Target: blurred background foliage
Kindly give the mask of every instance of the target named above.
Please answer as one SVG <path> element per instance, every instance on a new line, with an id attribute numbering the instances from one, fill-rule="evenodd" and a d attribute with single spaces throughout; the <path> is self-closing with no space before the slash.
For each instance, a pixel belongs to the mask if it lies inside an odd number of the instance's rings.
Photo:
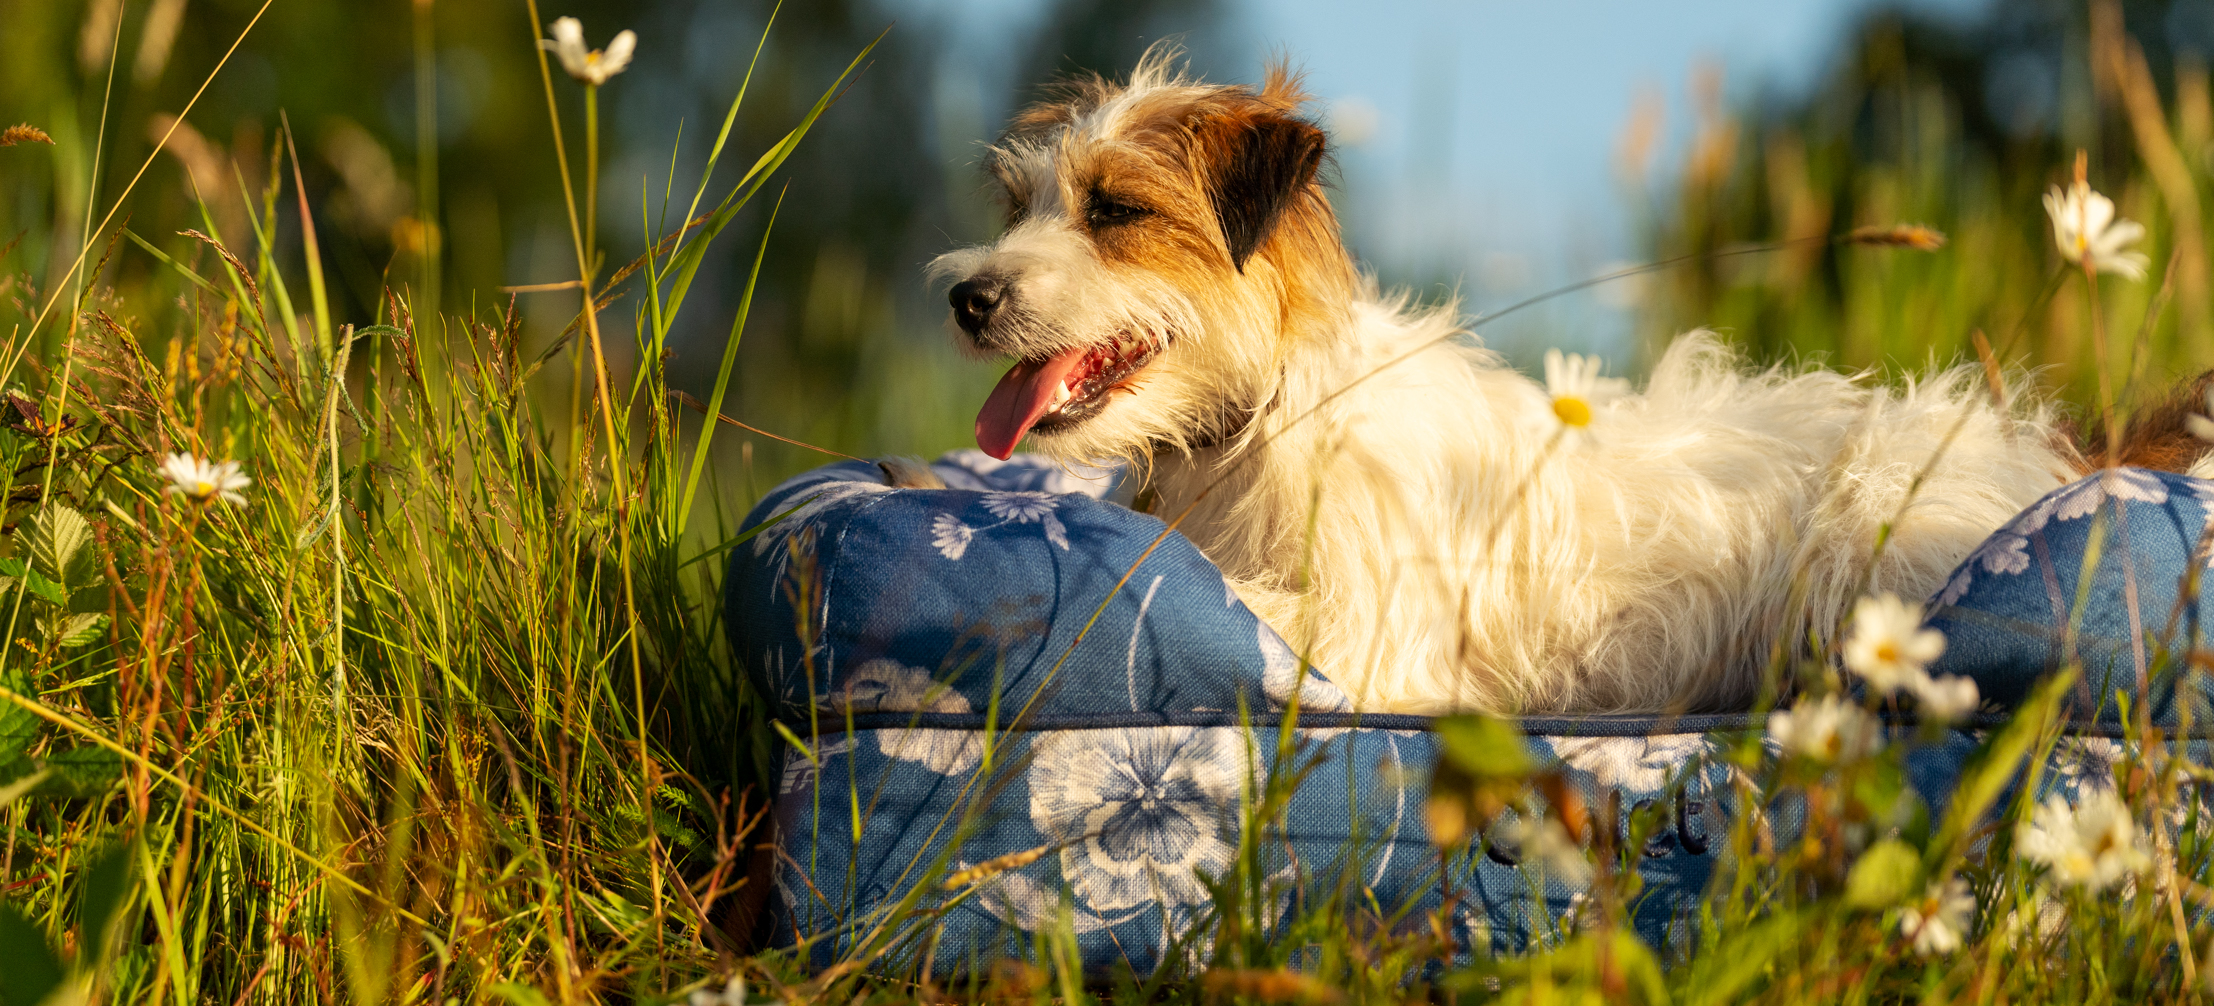
<path id="1" fill-rule="evenodd" d="M 2205 241 L 2214 6 L 2200 0 L 2096 3 L 2020 0 L 1965 20 L 1879 10 L 1864 17 L 1813 92 L 1729 100 L 1712 72 L 1682 162 L 1657 165 L 1653 122 L 1624 124 L 1619 168 L 1654 258 L 1810 238 L 1786 253 L 1707 259 L 1621 291 L 1646 350 L 1689 326 L 1717 326 L 1767 360 L 1815 353 L 1844 366 L 1908 366 L 1965 355 L 1978 328 L 2012 361 L 2040 366 L 2079 403 L 2093 397 L 2081 297 L 2071 288 L 2031 311 L 2057 260 L 2036 201 L 2088 149 L 2093 182 L 2150 229 L 2155 271 L 2146 282 L 2101 284 L 2116 313 L 2115 365 L 2164 379 L 2214 360 Z M 954 81 L 942 70 L 952 19 L 861 0 L 810 0 L 781 7 L 722 171 L 740 172 L 788 126 L 855 52 L 884 33 L 868 67 L 794 157 L 727 413 L 780 433 L 851 453 L 933 452 L 968 445 L 971 416 L 998 367 L 958 357 L 941 331 L 942 304 L 920 275 L 932 254 L 992 235 L 997 220 L 975 160 L 1007 111 L 1055 73 L 1125 71 L 1155 38 L 1186 33 L 1196 69 L 1216 77 L 1254 54 L 1214 52 L 1234 33 L 1197 31 L 1234 15 L 1224 0 L 1054 0 L 1005 65 Z M 492 315 L 507 302 L 501 286 L 569 280 L 573 268 L 524 4 L 391 0 L 378 3 L 276 3 L 215 80 L 133 204 L 130 230 L 184 260 L 205 253 L 178 231 L 201 225 L 195 194 L 227 237 L 247 234 L 248 192 L 262 192 L 282 116 L 295 126 L 340 322 L 374 321 L 386 282 L 455 314 Z M 0 202 L 0 240 L 18 239 L 0 266 L 17 310 L 55 277 L 26 274 L 83 228 L 113 20 L 123 18 L 98 205 L 105 208 L 259 5 L 256 0 L 0 0 L 8 57 L 0 60 L 0 120 L 36 122 L 54 134 L 53 156 L 0 159 L 11 201 Z M 615 264 L 641 251 L 641 200 L 689 186 L 775 5 L 769 0 L 572 0 L 542 13 L 580 16 L 595 46 L 626 26 L 641 34 L 641 58 L 606 93 L 600 231 Z M 705 390 L 766 214 L 761 206 L 712 255 L 697 303 L 673 338 L 676 382 Z M 1930 256 L 1822 244 L 1857 225 L 1924 222 L 1952 234 L 1952 247 Z M 773 441 L 731 438 L 726 462 L 759 487 L 820 457 Z M 522 295 L 532 345 L 547 345 L 571 315 L 565 295 Z M 2170 250 L 2181 250 L 2173 307 L 2143 335 L 2152 355 L 2131 355 Z M 1393 263 L 1383 279 L 1451 289 L 1451 263 Z M 156 264 L 126 248 L 110 260 L 100 280 L 127 290 Z M 278 260 L 297 261 L 297 212 L 280 205 Z M 547 394 L 565 394 L 566 368 L 549 368 Z"/>
<path id="2" fill-rule="evenodd" d="M 1650 197 L 1649 242 L 1654 257 L 1720 252 L 1760 242 L 1801 242 L 1776 254 L 1707 257 L 1659 275 L 1645 301 L 1639 328 L 1649 350 L 1684 328 L 1713 325 L 1767 360 L 1815 356 L 1843 366 L 1904 369 L 1976 356 L 1973 335 L 1980 330 L 2004 363 L 2042 368 L 2040 378 L 2086 409 L 2096 400 L 2096 370 L 2081 284 L 2063 284 L 2048 302 L 2041 297 L 2061 263 L 2039 198 L 2050 186 L 2069 182 L 2076 150 L 2086 151 L 2091 184 L 2114 197 L 2123 216 L 2146 224 L 2153 269 L 2143 283 L 2102 278 L 2112 373 L 2140 399 L 2214 363 L 2204 196 L 2214 155 L 2207 62 L 2214 49 L 2214 3 L 2023 0 L 1995 5 L 1967 24 L 1885 10 L 1867 18 L 1844 45 L 1836 66 L 1813 95 L 1731 110 L 1710 99 L 1679 171 Z M 1951 235 L 1951 246 L 1932 256 L 1822 242 L 1858 227 L 1926 223 Z"/>
<path id="3" fill-rule="evenodd" d="M 802 440 L 849 452 L 933 452 L 968 443 L 974 407 L 997 375 L 991 364 L 959 358 L 939 329 L 943 302 L 923 285 L 921 267 L 938 251 L 990 236 L 998 217 L 975 167 L 978 145 L 1029 87 L 993 96 L 940 86 L 931 56 L 940 26 L 904 22 L 867 0 L 671 0 L 655 3 L 563 0 L 540 13 L 580 17 L 595 48 L 624 27 L 640 33 L 640 58 L 603 96 L 602 241 L 616 266 L 642 252 L 641 197 L 658 209 L 666 184 L 688 192 L 772 13 L 776 18 L 715 185 L 725 188 L 798 119 L 853 55 L 883 33 L 869 64 L 785 167 L 789 193 L 777 218 L 727 413 Z M 194 196 L 207 200 L 213 224 L 243 253 L 250 245 L 245 190 L 258 205 L 283 117 L 295 127 L 339 323 L 374 321 L 386 282 L 426 298 L 425 260 L 435 255 L 441 309 L 485 318 L 505 308 L 504 286 L 571 280 L 575 270 L 524 4 L 393 0 L 383 3 L 275 3 L 201 100 L 133 201 L 129 229 L 186 262 L 205 254 L 179 230 L 202 227 Z M 38 262 L 64 271 L 83 219 L 115 16 L 124 17 L 99 205 L 103 212 L 260 5 L 258 0 L 0 0 L 8 53 L 0 62 L 0 119 L 38 123 L 56 138 L 53 156 L 0 160 L 11 201 L 0 203 L 0 242 L 21 236 L 0 267 L 11 276 Z M 1212 17 L 1208 0 L 1074 0 L 1058 5 L 1035 33 L 1025 81 L 1082 67 L 1125 68 L 1163 31 Z M 763 204 L 717 246 L 673 343 L 675 383 L 704 398 L 768 212 Z M 763 481 L 819 462 L 820 455 L 758 439 L 759 458 L 731 437 L 729 462 L 759 468 Z M 546 345 L 574 315 L 569 295 L 523 295 L 533 349 Z M 143 284 L 156 262 L 128 251 L 110 262 L 100 281 L 126 290 Z M 34 314 L 50 276 L 21 274 L 9 282 L 5 312 Z M 299 225 L 288 195 L 279 207 L 280 261 L 298 262 Z M 558 88 L 574 157 L 580 156 L 582 109 L 574 88 Z M 418 71 L 428 65 L 436 121 L 427 128 L 418 115 Z M 625 299 L 604 323 L 617 326 L 637 302 Z"/>

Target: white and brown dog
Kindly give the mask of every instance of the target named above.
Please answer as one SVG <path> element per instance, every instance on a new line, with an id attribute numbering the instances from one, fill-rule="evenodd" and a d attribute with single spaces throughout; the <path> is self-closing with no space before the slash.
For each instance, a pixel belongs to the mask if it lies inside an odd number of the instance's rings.
<path id="1" fill-rule="evenodd" d="M 1280 67 L 1261 88 L 1204 84 L 1179 75 L 1157 49 L 1122 86 L 1094 78 L 1019 114 L 988 160 L 1009 204 L 1003 237 L 938 259 L 963 342 L 979 353 L 1017 358 L 976 418 L 977 444 L 1002 459 L 1023 439 L 1064 460 L 1129 459 L 1171 518 L 1223 570 L 1249 605 L 1369 711 L 1642 712 L 1745 709 L 1778 642 L 1832 634 L 1862 589 L 1924 598 L 1990 533 L 2039 497 L 2083 472 L 2082 456 L 2046 405 L 1995 408 L 1976 368 L 1937 371 L 1896 387 L 1818 369 L 1748 370 L 1712 336 L 1684 335 L 1661 356 L 1645 390 L 1602 408 L 1590 447 L 1559 446 L 1546 390 L 1461 332 L 1458 311 L 1380 294 L 1349 258 L 1318 175 L 1327 137 L 1298 114 L 1306 97 Z M 1878 527 L 1898 518 L 1872 572 Z"/>

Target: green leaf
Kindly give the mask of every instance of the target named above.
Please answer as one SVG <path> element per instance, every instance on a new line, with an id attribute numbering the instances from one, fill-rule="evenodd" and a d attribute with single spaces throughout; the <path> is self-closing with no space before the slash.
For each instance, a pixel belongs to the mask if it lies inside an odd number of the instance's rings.
<path id="1" fill-rule="evenodd" d="M 41 931 L 12 905 L 0 903 L 0 1006 L 37 1006 L 62 982 L 63 972 L 61 962 Z"/>
<path id="2" fill-rule="evenodd" d="M 89 798 L 104 793 L 121 779 L 123 766 L 120 756 L 105 748 L 94 745 L 84 745 L 64 750 L 41 761 L 41 765 L 52 774 L 35 795 L 69 798 Z"/>
<path id="3" fill-rule="evenodd" d="M 1523 776 L 1535 770 L 1536 765 L 1520 732 L 1508 722 L 1480 714 L 1465 714 L 1440 719 L 1435 727 L 1441 742 L 1442 754 L 1462 770 L 1477 777 Z"/>
<path id="4" fill-rule="evenodd" d="M 1854 908 L 1880 910 L 1902 903 L 1914 894 L 1921 871 L 1921 858 L 1916 849 L 1901 841 L 1892 839 L 1879 842 L 1866 851 L 1854 865 L 1846 880 L 1845 903 Z"/>
<path id="5" fill-rule="evenodd" d="M 83 549 L 92 539 L 91 526 L 85 517 L 74 509 L 58 504 L 49 504 L 34 517 L 29 549 L 34 568 L 44 573 L 58 584 L 67 584 L 79 580 L 72 576 L 72 565 L 89 556 Z"/>
<path id="6" fill-rule="evenodd" d="M 38 716 L 11 700 L 0 698 L 0 781 L 9 777 L 11 767 L 27 758 L 28 750 L 40 736 L 43 722 Z M 4 684 L 11 690 L 21 692 L 18 682 L 0 677 L 0 684 Z"/>
<path id="7" fill-rule="evenodd" d="M 67 606 L 67 595 L 61 586 L 39 571 L 30 567 L 22 558 L 0 559 L 0 588 L 11 588 L 19 583 L 26 585 L 32 595 L 49 603 L 59 606 Z"/>
<path id="8" fill-rule="evenodd" d="M 527 985 L 514 982 L 502 982 L 491 985 L 488 991 L 501 997 L 512 1006 L 551 1006 L 550 1001 L 538 990 Z"/>
<path id="9" fill-rule="evenodd" d="M 50 775 L 49 770 L 39 769 L 19 778 L 0 784 L 0 809 L 4 809 L 19 799 L 34 792 Z M 0 778 L 6 778 L 6 772 L 0 770 Z"/>
<path id="10" fill-rule="evenodd" d="M 119 841 L 100 854 L 78 877 L 80 892 L 78 923 L 78 946 L 94 948 L 93 959 L 104 963 L 109 945 L 107 937 L 118 912 L 127 903 L 135 887 L 131 866 L 130 843 Z M 81 958 L 78 967 L 85 967 L 89 962 Z"/>
<path id="11" fill-rule="evenodd" d="M 99 639 L 108 619 L 106 613 L 81 613 L 69 617 L 62 625 L 59 632 L 59 644 L 66 648 L 87 645 Z"/>

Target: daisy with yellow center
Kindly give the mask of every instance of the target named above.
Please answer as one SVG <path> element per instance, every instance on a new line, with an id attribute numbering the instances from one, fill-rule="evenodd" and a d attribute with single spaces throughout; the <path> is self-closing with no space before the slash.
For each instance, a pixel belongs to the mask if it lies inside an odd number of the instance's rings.
<path id="1" fill-rule="evenodd" d="M 180 495 L 201 504 L 216 500 L 243 507 L 248 502 L 239 491 L 251 485 L 251 479 L 240 473 L 240 464 L 235 461 L 214 462 L 181 452 L 165 455 L 156 470 L 168 481 L 162 492 L 166 495 Z"/>
<path id="2" fill-rule="evenodd" d="M 1956 876 L 1942 884 L 1929 886 L 1924 897 L 1901 910 L 1900 933 L 1912 940 L 1915 952 L 1923 956 L 1948 954 L 1960 949 L 1975 906 L 1975 900 L 1967 884 Z"/>
<path id="3" fill-rule="evenodd" d="M 2056 243 L 2064 259 L 2098 272 L 2119 274 L 2133 280 L 2142 279 L 2150 261 L 2145 254 L 2128 248 L 2144 236 L 2144 228 L 2136 222 L 2117 218 L 2113 201 L 2092 189 L 2081 177 L 2065 190 L 2055 185 L 2044 197 L 2044 205 L 2053 224 Z"/>
<path id="4" fill-rule="evenodd" d="M 1942 633 L 1921 628 L 1922 616 L 1919 606 L 1908 605 L 1894 594 L 1887 593 L 1877 597 L 1862 598 L 1857 602 L 1851 622 L 1851 633 L 1843 648 L 1844 665 L 1884 696 L 1901 690 L 1916 690 L 1926 679 L 1925 668 L 1944 653 L 1946 642 Z"/>
<path id="5" fill-rule="evenodd" d="M 1628 393 L 1629 382 L 1619 378 L 1604 378 L 1599 376 L 1602 364 L 1599 358 L 1548 350 L 1544 358 L 1545 376 L 1551 411 L 1564 434 L 1580 435 L 1588 440 L 1599 410 L 1612 401 Z"/>
<path id="6" fill-rule="evenodd" d="M 2016 848 L 2025 858 L 2048 867 L 2048 879 L 2060 886 L 2078 886 L 2094 893 L 2147 868 L 2152 861 L 2142 846 L 2140 833 L 2127 805 L 2111 790 L 2099 789 L 2083 794 L 2078 805 L 2071 808 L 2063 797 L 2055 794 L 2035 810 L 2032 820 L 2017 827 Z"/>
<path id="7" fill-rule="evenodd" d="M 627 29 L 616 35 L 605 50 L 591 50 L 586 46 L 580 21 L 573 17 L 562 17 L 553 22 L 551 28 L 554 38 L 540 41 L 540 46 L 555 53 L 565 71 L 575 79 L 595 88 L 626 69 L 632 58 L 637 41 L 635 33 Z"/>
<path id="8" fill-rule="evenodd" d="M 1817 763 L 1830 765 L 1849 763 L 1872 755 L 1883 747 L 1882 727 L 1877 719 L 1858 705 L 1833 694 L 1811 701 L 1803 701 L 1792 709 L 1771 712 L 1768 722 L 1768 736 L 1785 754 L 1803 757 Z"/>

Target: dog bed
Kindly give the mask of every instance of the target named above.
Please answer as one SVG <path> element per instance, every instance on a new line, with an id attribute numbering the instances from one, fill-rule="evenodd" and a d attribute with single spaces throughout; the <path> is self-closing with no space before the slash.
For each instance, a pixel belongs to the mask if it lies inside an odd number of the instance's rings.
<path id="1" fill-rule="evenodd" d="M 867 462 L 833 464 L 787 481 L 758 502 L 746 526 L 768 525 L 733 553 L 726 583 L 730 639 L 776 719 L 801 744 L 785 745 L 777 796 L 772 941 L 823 967 L 866 947 L 871 968 L 949 973 L 1036 949 L 1034 933 L 1065 918 L 1086 968 L 1146 973 L 1190 949 L 1174 940 L 1213 904 L 1200 875 L 1221 875 L 1240 850 L 1241 805 L 1276 766 L 1278 732 L 1295 701 L 1298 761 L 1319 760 L 1291 798 L 1286 834 L 1258 849 L 1273 917 L 1336 890 L 1389 917 L 1419 919 L 1442 903 L 1439 863 L 1421 813 L 1440 742 L 1428 717 L 1354 714 L 1348 699 L 1239 602 L 1216 567 L 1159 519 L 1105 501 L 1112 478 L 1021 456 L 1005 463 L 965 450 L 933 463 L 947 490 L 895 489 Z M 2146 680 L 2162 639 L 2196 638 L 2200 595 L 2178 598 L 2186 569 L 2207 564 L 2200 540 L 2214 483 L 2125 468 L 2061 487 L 1995 535 L 1947 581 L 1931 621 L 1952 643 L 1935 672 L 1972 676 L 1988 699 L 1984 712 L 1908 758 L 1909 782 L 1938 814 L 1978 737 L 2072 651 L 2087 667 L 2069 727 L 2039 785 L 2073 799 L 2080 787 L 2108 785 L 2121 744 L 2116 694 L 2153 694 L 2159 723 L 2205 722 L 2206 693 Z M 1681 948 L 1724 844 L 1733 770 L 1718 757 L 1720 739 L 1762 729 L 1750 716 L 1593 717 L 1522 719 L 1532 755 L 1559 768 L 1604 821 L 1656 804 L 1666 819 L 1637 858 L 1644 885 L 1633 919 L 1648 943 Z M 1576 878 L 1522 870 L 1500 823 L 1475 855 L 1453 858 L 1453 934 L 1464 946 L 1516 951 L 1582 894 Z M 942 879 L 983 864 L 988 879 L 950 891 Z M 1773 822 L 1784 841 L 1794 825 L 1786 806 Z"/>

